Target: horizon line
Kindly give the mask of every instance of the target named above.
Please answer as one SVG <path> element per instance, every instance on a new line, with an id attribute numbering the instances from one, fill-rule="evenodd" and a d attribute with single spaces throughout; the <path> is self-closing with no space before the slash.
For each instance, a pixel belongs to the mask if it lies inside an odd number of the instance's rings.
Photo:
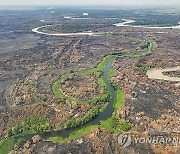
<path id="1" fill-rule="evenodd" d="M 177 6 L 175 7 L 180 6 L 180 4 L 114 4 L 110 5 L 108 4 L 104 5 L 100 4 L 90 4 L 92 5 L 84 4 L 75 4 L 77 5 L 69 4 L 62 4 L 64 5 L 60 4 L 22 4 L 20 5 L 16 4 L 8 5 L 4 5 L 0 4 L 1 8 L 3 6 L 49 6 L 58 7 L 63 6 L 61 7 L 68 6 L 72 7 L 77 6 L 89 6 L 87 7 L 91 6 L 89 7 L 94 6 L 104 6 L 102 7 L 106 6 L 111 7 L 126 6 Z"/>

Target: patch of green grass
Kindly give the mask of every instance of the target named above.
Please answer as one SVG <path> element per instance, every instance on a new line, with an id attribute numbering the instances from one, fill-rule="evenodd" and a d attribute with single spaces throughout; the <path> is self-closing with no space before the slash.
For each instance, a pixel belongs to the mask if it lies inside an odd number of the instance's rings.
<path id="1" fill-rule="evenodd" d="M 120 132 L 117 128 L 116 130 L 116 122 L 112 117 L 110 118 L 106 119 L 108 120 L 101 121 L 100 126 L 101 127 L 102 127 L 111 132 L 115 134 L 118 134 Z"/>
<path id="2" fill-rule="evenodd" d="M 20 138 L 17 142 L 17 143 L 19 146 L 24 144 L 25 143 L 25 139 L 24 138 Z"/>
<path id="3" fill-rule="evenodd" d="M 115 109 L 115 111 L 113 112 L 117 112 L 117 110 L 123 106 L 125 101 L 125 97 L 123 91 L 122 90 L 118 88 L 116 92 L 116 95 L 115 100 L 113 105 Z"/>
<path id="4" fill-rule="evenodd" d="M 114 114 L 112 117 L 107 119 L 108 120 L 101 121 L 100 126 L 100 127 L 104 128 L 108 131 L 113 132 L 111 133 L 117 134 L 121 132 L 121 131 L 125 131 L 126 132 L 130 130 L 131 126 L 132 125 L 128 122 L 119 118 L 117 114 Z"/>
<path id="5" fill-rule="evenodd" d="M 103 106 L 100 110 L 100 112 L 103 112 L 107 107 L 109 103 L 107 103 L 104 105 Z"/>
<path id="6" fill-rule="evenodd" d="M 118 127 L 122 130 L 126 132 L 130 130 L 131 126 L 131 124 L 129 122 L 125 121 L 123 121 L 119 120 L 118 125 Z"/>
<path id="7" fill-rule="evenodd" d="M 116 76 L 116 74 L 117 74 L 115 69 L 113 68 L 111 68 L 108 74 L 110 79 L 111 77 Z"/>
<path id="8" fill-rule="evenodd" d="M 99 126 L 97 125 L 91 125 L 87 126 L 79 130 L 75 131 L 71 133 L 70 134 L 68 138 L 64 138 L 59 136 L 60 137 L 51 137 L 46 140 L 54 142 L 59 143 L 65 143 L 73 140 L 77 138 L 79 138 L 83 136 L 94 129 L 95 129 Z"/>
<path id="9" fill-rule="evenodd" d="M 7 154 L 12 150 L 14 145 L 13 140 L 14 142 L 14 138 L 10 137 L 12 138 L 4 139 L 1 141 L 0 142 L 0 154 Z"/>
<path id="10" fill-rule="evenodd" d="M 106 85 L 103 78 L 103 75 L 100 75 L 98 78 L 98 84 L 105 87 Z"/>

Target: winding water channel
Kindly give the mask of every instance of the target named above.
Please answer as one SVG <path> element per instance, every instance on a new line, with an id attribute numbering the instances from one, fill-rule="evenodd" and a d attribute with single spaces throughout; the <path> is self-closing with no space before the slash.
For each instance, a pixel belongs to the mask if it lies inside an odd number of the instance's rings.
<path id="1" fill-rule="evenodd" d="M 114 26 L 121 27 L 127 27 L 142 28 L 157 29 L 180 29 L 180 24 L 180 22 L 178 22 L 179 25 L 175 26 L 166 26 L 164 27 L 160 26 L 156 26 L 140 25 L 132 25 L 130 24 L 135 22 L 135 20 L 122 19 L 124 20 L 124 22 L 113 24 Z M 52 36 L 71 36 L 86 35 L 93 35 L 98 33 L 90 32 L 91 31 L 86 32 L 72 33 L 48 33 L 40 31 L 40 29 L 44 28 L 45 27 L 49 27 L 54 25 L 44 25 L 46 26 L 37 27 L 32 29 L 32 32 L 45 35 Z M 73 18 L 68 18 L 71 19 Z"/>
<path id="2" fill-rule="evenodd" d="M 116 92 L 112 85 L 111 87 L 111 85 L 108 76 L 110 70 L 112 65 L 112 59 L 106 66 L 104 70 L 103 71 L 103 75 L 104 81 L 108 89 L 110 90 L 111 96 L 110 100 L 105 110 L 102 112 L 97 116 L 90 121 L 85 124 L 71 128 L 60 130 L 46 132 L 38 133 L 36 135 L 40 135 L 43 139 L 47 139 L 50 137 L 56 137 L 60 136 L 66 138 L 70 135 L 69 134 L 86 126 L 91 125 L 99 125 L 101 121 L 105 120 L 111 117 L 114 110 L 113 104 L 115 100 L 115 96 Z M 53 25 L 46 25 L 46 26 L 38 27 L 33 29 L 32 31 L 36 33 L 48 35 L 57 36 L 62 36 L 79 35 L 93 35 L 94 33 L 73 33 L 64 33 L 52 34 L 38 31 L 40 29 L 47 26 L 51 26 Z M 114 26 L 130 26 L 129 24 L 135 21 L 131 20 L 125 20 L 124 18 L 125 22 L 123 23 L 117 24 Z M 31 138 L 31 137 L 35 135 L 35 134 L 30 134 L 22 137 L 26 139 L 27 140 Z M 18 138 L 20 138 L 21 137 L 14 138 L 16 142 Z M 171 27 L 165 27 L 168 28 L 173 28 Z M 132 26 L 132 27 L 136 27 L 138 26 Z M 146 27 L 148 28 L 152 28 L 152 27 Z M 165 28 L 164 26 L 163 28 Z M 175 28 L 177 28 L 176 26 Z"/>
<path id="3" fill-rule="evenodd" d="M 129 26 L 127 27 L 141 28 L 157 29 L 180 29 L 180 23 L 179 21 L 177 26 L 163 26 L 165 27 L 159 26 L 155 26 L 141 25 L 132 25 L 130 24 L 137 22 L 134 20 L 122 19 L 125 21 L 123 22 L 114 24 L 115 26 L 120 27 L 125 27 Z"/>
<path id="4" fill-rule="evenodd" d="M 92 35 L 95 33 L 90 32 L 86 32 L 72 33 L 48 33 L 40 31 L 39 30 L 45 27 L 49 27 L 54 25 L 46 25 L 44 26 L 43 26 L 35 28 L 32 29 L 32 32 L 45 35 L 52 36 L 71 36 L 86 35 Z"/>
<path id="5" fill-rule="evenodd" d="M 30 139 L 35 135 L 39 135 L 44 139 L 48 139 L 50 137 L 55 137 L 60 136 L 65 138 L 69 136 L 69 134 L 86 126 L 93 125 L 99 125 L 101 121 L 105 120 L 111 117 L 113 112 L 114 112 L 114 108 L 113 106 L 115 99 L 115 94 L 116 92 L 113 86 L 111 86 L 109 79 L 109 72 L 111 68 L 112 64 L 112 59 L 106 66 L 104 70 L 103 71 L 103 78 L 105 83 L 107 87 L 110 91 L 111 97 L 109 102 L 105 110 L 99 113 L 99 115 L 94 118 L 90 121 L 85 124 L 78 126 L 61 130 L 45 132 L 34 134 L 30 134 L 22 137 L 26 140 Z M 15 140 L 16 143 L 17 141 L 20 137 L 17 137 Z"/>
<path id="6" fill-rule="evenodd" d="M 91 125 L 99 125 L 101 120 L 102 121 L 105 120 L 112 116 L 112 114 L 114 111 L 113 102 L 114 104 L 115 96 L 115 89 L 111 85 L 109 81 L 108 75 L 112 65 L 112 61 L 110 61 L 106 66 L 104 70 L 103 71 L 103 75 L 104 81 L 108 89 L 110 90 L 111 96 L 110 100 L 106 108 L 103 112 L 100 112 L 100 114 L 87 123 L 79 126 L 67 129 L 64 129 L 59 131 L 45 132 L 40 134 L 42 137 L 46 139 L 50 137 L 61 136 L 65 138 L 69 136 L 69 134 L 86 126 Z"/>

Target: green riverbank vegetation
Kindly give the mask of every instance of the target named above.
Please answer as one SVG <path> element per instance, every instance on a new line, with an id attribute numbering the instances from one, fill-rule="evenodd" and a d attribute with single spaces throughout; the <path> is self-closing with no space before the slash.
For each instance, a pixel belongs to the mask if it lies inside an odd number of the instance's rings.
<path id="1" fill-rule="evenodd" d="M 0 140 L 0 154 L 7 154 L 13 149 L 14 145 L 14 138 L 11 137 L 7 139 L 3 139 L 1 142 Z"/>
<path id="2" fill-rule="evenodd" d="M 18 124 L 7 131 L 8 137 L 21 136 L 23 136 L 23 134 L 32 133 L 36 133 L 40 132 L 53 130 L 55 127 L 56 126 L 52 125 L 49 123 L 44 119 L 37 117 L 29 117 L 26 121 L 20 122 L 18 122 Z"/>
<path id="3" fill-rule="evenodd" d="M 79 72 L 70 71 L 70 73 L 62 75 L 58 80 L 53 83 L 52 89 L 53 93 L 60 99 L 66 100 L 68 101 L 72 101 L 78 104 L 84 103 L 83 101 L 68 97 L 64 95 L 59 89 L 61 82 L 69 78 L 74 75 L 84 75 L 93 73 L 100 72 L 98 79 L 98 83 L 103 89 L 104 94 L 98 98 L 95 98 L 89 101 L 89 103 L 94 103 L 98 101 L 102 101 L 107 102 L 102 106 L 98 106 L 91 109 L 89 111 L 83 118 L 74 120 L 75 119 L 71 119 L 66 122 L 63 127 L 59 128 L 58 130 L 78 126 L 88 122 L 89 121 L 100 113 L 104 111 L 107 106 L 111 96 L 110 91 L 107 87 L 103 78 L 103 71 L 108 63 L 112 61 L 116 56 L 125 56 L 136 57 L 144 55 L 151 52 L 152 50 L 156 48 L 157 44 L 151 41 L 146 41 L 145 45 L 141 46 L 142 51 L 137 52 L 119 53 L 114 53 L 103 58 L 103 59 L 96 67 Z M 114 110 L 112 116 L 105 120 L 101 121 L 99 125 L 92 125 L 86 126 L 69 134 L 69 137 L 65 138 L 59 136 L 57 137 L 51 137 L 46 140 L 60 143 L 64 143 L 83 136 L 89 132 L 97 128 L 104 128 L 109 131 L 116 134 L 120 133 L 122 131 L 129 131 L 132 125 L 126 120 L 120 118 L 118 114 L 118 110 L 123 106 L 125 101 L 125 97 L 123 92 L 118 85 L 110 80 L 111 77 L 116 75 L 116 71 L 112 68 L 111 68 L 108 74 L 109 81 L 116 91 L 115 96 L 115 100 L 113 104 Z M 0 144 L 0 153 L 5 154 L 9 152 L 13 147 L 13 141 L 15 137 L 20 136 L 24 136 L 28 134 L 31 134 L 46 131 L 51 131 L 56 129 L 54 125 L 52 125 L 43 119 L 33 117 L 28 119 L 28 120 L 24 122 L 20 122 L 12 128 L 8 130 L 7 135 L 8 133 L 8 138 L 1 141 Z M 18 141 L 21 143 L 22 141 Z M 144 67 L 143 70 L 144 72 Z"/>
<path id="4" fill-rule="evenodd" d="M 115 57 L 112 55 L 108 55 L 110 56 L 106 56 L 96 67 L 86 70 L 79 72 L 75 72 L 62 75 L 57 81 L 55 81 L 52 87 L 52 90 L 55 95 L 60 99 L 66 100 L 72 102 L 76 102 L 78 104 L 82 104 L 86 102 L 69 97 L 65 96 L 59 89 L 59 87 L 62 81 L 64 81 L 70 78 L 74 75 L 83 75 L 90 74 L 98 72 L 102 72 L 102 69 L 103 71 L 106 65 L 107 65 L 109 61 L 110 61 Z M 105 84 L 103 80 L 103 75 L 99 75 L 98 79 L 98 83 L 100 84 L 104 91 L 104 95 L 102 97 L 96 98 L 92 100 L 88 101 L 91 103 L 99 100 L 104 100 L 104 99 L 106 100 L 108 96 L 107 91 L 106 85 Z"/>

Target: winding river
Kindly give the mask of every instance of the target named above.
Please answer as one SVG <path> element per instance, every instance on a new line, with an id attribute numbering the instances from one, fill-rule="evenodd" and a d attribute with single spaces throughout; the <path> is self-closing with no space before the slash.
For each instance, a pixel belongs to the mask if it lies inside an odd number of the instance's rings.
<path id="1" fill-rule="evenodd" d="M 40 31 L 39 30 L 45 27 L 49 27 L 54 25 L 46 25 L 44 26 L 43 26 L 32 29 L 32 32 L 45 35 L 52 36 L 71 36 L 86 35 L 92 35 L 95 34 L 91 32 L 87 32 L 73 33 L 48 33 Z"/>
<path id="2" fill-rule="evenodd" d="M 108 78 L 108 74 L 111 68 L 112 62 L 111 60 L 106 66 L 104 70 L 103 71 L 103 77 L 106 85 L 110 91 L 111 95 L 110 101 L 109 102 L 106 108 L 103 112 L 100 112 L 100 114 L 87 123 L 82 125 L 67 129 L 60 130 L 56 131 L 52 131 L 48 132 L 37 133 L 45 139 L 47 139 L 50 137 L 55 137 L 60 136 L 65 138 L 69 136 L 69 134 L 86 126 L 91 125 L 99 125 L 101 120 L 102 121 L 105 120 L 112 116 L 112 114 L 114 111 L 113 102 L 114 104 L 115 98 L 115 90 L 111 85 Z M 47 26 L 52 26 L 54 25 L 48 25 L 44 26 L 43 26 L 32 29 L 33 32 L 40 34 L 48 35 L 53 36 L 63 36 L 82 35 L 92 35 L 95 34 L 91 32 L 77 33 L 57 33 L 55 34 L 47 33 L 39 31 L 39 29 L 40 29 Z M 167 76 L 163 75 L 162 72 L 163 71 L 168 71 L 166 70 L 149 70 L 147 73 L 148 77 L 154 79 L 163 79 L 167 78 Z M 124 19 L 125 22 L 121 23 L 115 24 L 115 26 L 122 26 L 120 27 L 127 26 L 135 27 L 150 28 L 180 28 L 180 26 L 166 27 L 152 27 L 138 26 L 128 25 L 131 23 L 136 22 L 133 20 L 128 20 Z M 26 139 L 29 139 L 36 134 L 27 135 L 23 137 Z M 174 80 L 172 77 L 168 77 L 168 81 L 170 79 L 171 81 Z M 173 69 L 168 69 L 169 72 L 169 70 L 171 71 Z M 17 141 L 17 137 L 15 140 Z M 179 67 L 178 68 L 179 70 Z M 178 80 L 179 82 L 179 79 Z"/>
<path id="3" fill-rule="evenodd" d="M 153 26 L 155 27 L 151 26 L 147 26 L 143 25 L 138 26 L 134 25 L 130 25 L 130 24 L 135 22 L 135 20 L 122 19 L 125 21 L 123 22 L 114 24 L 114 26 L 121 27 L 130 27 L 141 28 L 160 29 L 180 29 L 180 22 L 178 23 L 179 25 L 177 26 L 169 26 L 163 27 Z M 91 35 L 96 34 L 98 33 L 94 33 L 90 31 L 85 32 L 73 33 L 48 33 L 40 31 L 40 29 L 45 28 L 43 27 L 54 26 L 52 25 L 47 25 L 38 27 L 32 29 L 32 32 L 45 35 L 52 36 L 71 36 L 86 35 Z M 73 19 L 69 17 L 68 17 L 68 19 Z M 84 18 L 87 19 L 89 18 Z"/>
<path id="4" fill-rule="evenodd" d="M 60 136 L 65 138 L 69 136 L 69 134 L 86 126 L 93 125 L 99 125 L 101 121 L 105 120 L 111 117 L 113 112 L 114 112 L 114 108 L 113 106 L 115 99 L 115 92 L 116 92 L 113 86 L 111 86 L 110 82 L 108 76 L 109 78 L 109 72 L 111 68 L 112 64 L 112 59 L 106 66 L 104 70 L 103 71 L 103 78 L 106 85 L 109 90 L 110 90 L 111 96 L 110 100 L 105 110 L 99 113 L 99 115 L 94 118 L 90 121 L 85 124 L 78 126 L 66 129 L 54 131 L 45 132 L 34 134 L 30 134 L 22 137 L 25 138 L 27 140 L 33 138 L 31 137 L 35 135 L 39 135 L 44 139 L 48 139 L 50 137 L 55 137 Z M 17 137 L 16 139 L 15 137 L 15 142 L 17 142 L 17 140 L 21 137 Z"/>
<path id="5" fill-rule="evenodd" d="M 159 26 L 155 26 L 141 25 L 137 26 L 139 25 L 132 25 L 130 24 L 135 22 L 135 20 L 122 19 L 125 21 L 122 23 L 123 22 L 114 24 L 115 26 L 120 27 L 127 27 L 128 26 L 129 27 L 142 28 L 157 29 L 180 29 L 180 24 L 180 22 L 178 22 L 179 25 L 175 26 L 163 26 L 165 27 Z"/>
<path id="6" fill-rule="evenodd" d="M 39 134 L 45 139 L 46 139 L 50 137 L 53 137 L 60 136 L 65 138 L 68 137 L 71 132 L 78 130 L 86 126 L 91 125 L 99 125 L 101 120 L 102 121 L 105 120 L 111 117 L 113 112 L 114 112 L 114 109 L 113 104 L 115 100 L 115 89 L 111 85 L 108 78 L 109 75 L 108 75 L 111 68 L 112 62 L 111 60 L 106 66 L 104 70 L 103 71 L 103 75 L 104 81 L 108 89 L 110 90 L 111 96 L 110 100 L 106 108 L 103 112 L 100 112 L 99 115 L 94 118 L 90 121 L 85 124 L 71 128 L 58 131 L 46 132 Z"/>

